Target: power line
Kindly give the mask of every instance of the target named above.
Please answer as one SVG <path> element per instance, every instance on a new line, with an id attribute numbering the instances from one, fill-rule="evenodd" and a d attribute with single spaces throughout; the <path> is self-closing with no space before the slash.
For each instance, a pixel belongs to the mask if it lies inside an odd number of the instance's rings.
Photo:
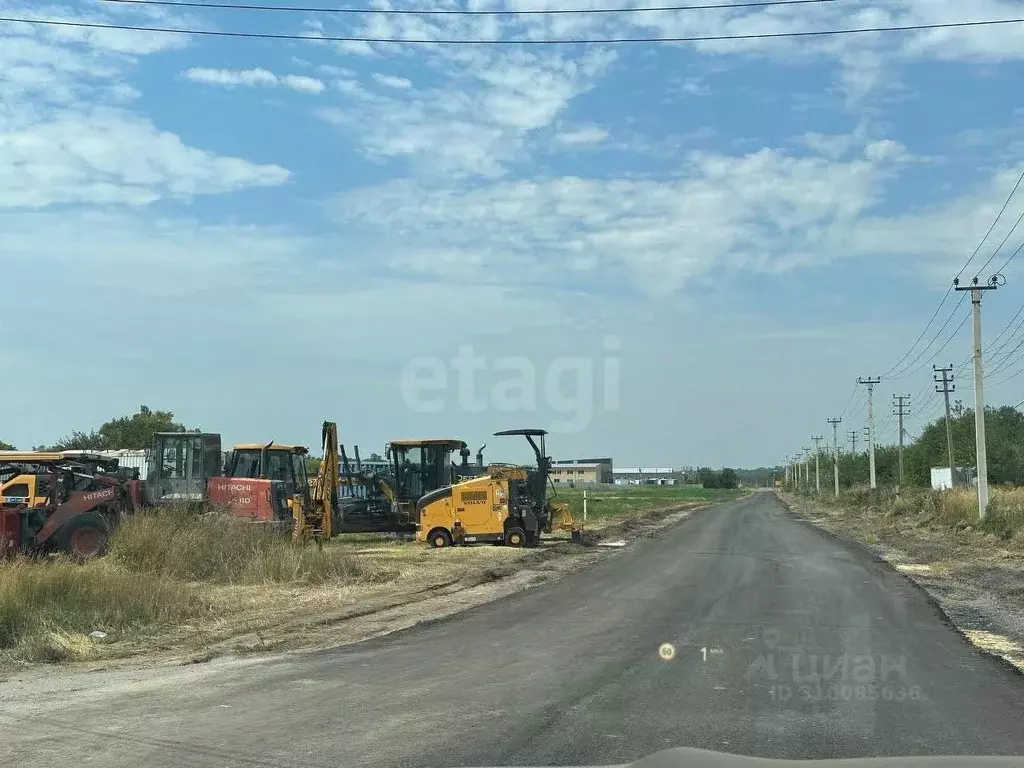
<path id="1" fill-rule="evenodd" d="M 850 397 L 847 402 L 846 405 L 841 413 L 840 418 L 842 418 L 846 416 L 860 389 L 856 381 L 855 382 Z"/>
<path id="2" fill-rule="evenodd" d="M 979 243 L 974 252 L 961 268 L 955 277 L 958 279 L 966 268 L 977 254 L 991 233 L 1012 199 L 1014 195 L 1024 179 L 1024 173 L 1023 171 L 1009 194 L 985 235 Z"/>
<path id="3" fill-rule="evenodd" d="M 1000 266 L 996 271 L 996 273 L 1001 273 L 1006 267 L 1020 252 L 1024 247 L 1024 241 L 1017 248 Z"/>
<path id="4" fill-rule="evenodd" d="M 961 298 L 955 305 L 949 315 L 928 343 L 918 354 L 902 371 L 887 378 L 902 378 L 915 372 L 928 364 L 932 358 L 928 358 L 922 364 L 911 370 L 921 359 L 935 343 L 952 320 L 965 299 L 966 294 L 961 294 Z M 949 344 L 966 322 L 970 315 L 966 313 L 961 323 L 938 349 L 933 353 L 932 357 L 938 354 Z"/>
<path id="5" fill-rule="evenodd" d="M 981 266 L 976 274 L 976 277 L 980 275 L 995 257 L 1013 233 L 1024 217 L 1024 211 L 1022 211 L 1020 215 L 1012 227 L 997 247 L 989 257 L 987 261 Z M 1008 264 L 1020 249 L 1019 246 L 1017 250 L 1004 264 Z"/>
<path id="6" fill-rule="evenodd" d="M 942 299 L 921 333 L 906 352 L 895 365 L 890 368 L 881 378 L 888 378 L 890 374 L 897 370 L 900 366 L 910 355 L 927 332 L 944 305 L 947 299 L 952 292 L 952 283 L 948 288 Z"/>
<path id="7" fill-rule="evenodd" d="M 958 279 L 980 251 L 986 241 L 1002 216 L 1024 179 L 1024 172 L 1022 172 L 987 231 L 970 256 L 964 263 L 956 275 L 956 279 Z M 887 373 L 883 374 L 882 378 L 887 378 L 896 371 L 913 352 L 935 320 L 953 290 L 954 286 L 950 285 L 921 333 L 907 351 Z M 1020 246 L 997 271 L 1001 271 L 1017 254 L 1021 250 Z"/>
<path id="8" fill-rule="evenodd" d="M 1015 24 L 1024 23 L 1024 18 L 1003 19 L 879 27 L 785 32 L 718 35 L 702 35 L 678 37 L 627 37 L 598 39 L 584 38 L 559 38 L 542 40 L 518 38 L 514 39 L 486 38 L 477 39 L 384 38 L 378 37 L 246 32 L 237 31 L 144 26 L 77 21 L 7 17 L 0 17 L 0 22 L 71 28 L 100 29 L 194 35 L 200 36 L 234 38 L 323 42 L 360 42 L 388 44 L 479 45 L 574 45 L 599 44 L 708 42 L 834 36 L 852 34 L 890 32 L 902 32 Z"/>
<path id="9" fill-rule="evenodd" d="M 209 2 L 186 0 L 102 0 L 102 2 L 130 5 L 155 6 L 250 11 L 293 12 L 339 14 L 407 15 L 503 16 L 602 14 L 617 14 L 699 10 L 755 8 L 775 6 L 806 5 L 833 3 L 839 0 L 761 0 L 749 2 L 641 7 L 607 7 L 587 9 L 535 9 L 517 10 L 417 9 L 279 6 L 258 4 L 223 2 Z"/>

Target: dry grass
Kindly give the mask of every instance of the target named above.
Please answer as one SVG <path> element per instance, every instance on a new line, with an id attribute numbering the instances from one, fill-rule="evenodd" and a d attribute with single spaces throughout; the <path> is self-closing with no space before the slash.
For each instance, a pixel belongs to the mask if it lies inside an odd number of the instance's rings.
<path id="1" fill-rule="evenodd" d="M 128 633 L 149 632 L 201 614 L 206 610 L 206 604 L 199 592 L 190 586 L 151 575 L 133 573 L 110 561 L 97 561 L 81 564 L 61 559 L 42 561 L 17 558 L 0 565 L 0 655 L 12 659 L 39 661 L 65 661 L 83 658 L 92 654 L 97 643 L 87 635 L 96 630 L 120 636 Z"/>
<path id="2" fill-rule="evenodd" d="M 124 522 L 113 535 L 108 558 L 82 563 L 57 558 L 0 560 L 0 662 L 63 662 L 135 654 L 153 646 L 189 652 L 242 633 L 257 632 L 297 618 L 331 614 L 376 599 L 383 599 L 466 578 L 486 578 L 487 572 L 506 572 L 532 551 L 497 547 L 474 547 L 433 550 L 411 540 L 376 534 L 346 535 L 318 546 L 294 546 L 287 534 L 250 523 L 176 508 L 136 516 Z M 108 634 L 103 640 L 88 637 L 95 629 Z"/>
<path id="3" fill-rule="evenodd" d="M 357 582 L 373 583 L 392 580 L 398 574 L 369 560 L 354 558 L 341 547 L 295 546 L 287 535 L 278 530 L 216 514 L 200 517 L 186 510 L 171 509 L 135 516 L 120 526 L 111 540 L 110 558 L 135 572 L 160 574 L 173 579 L 225 584 Z"/>
<path id="4" fill-rule="evenodd" d="M 869 490 L 861 489 L 844 492 L 837 501 L 826 495 L 821 501 L 828 506 L 841 508 L 845 514 L 865 515 L 893 521 L 905 520 L 914 524 L 946 527 L 958 530 L 976 529 L 982 532 L 994 534 L 998 538 L 1024 545 L 1024 488 L 1006 487 L 995 487 L 991 489 L 989 510 L 984 521 L 979 521 L 976 488 L 960 488 L 943 491 L 909 488 L 898 494 L 892 489 Z"/>

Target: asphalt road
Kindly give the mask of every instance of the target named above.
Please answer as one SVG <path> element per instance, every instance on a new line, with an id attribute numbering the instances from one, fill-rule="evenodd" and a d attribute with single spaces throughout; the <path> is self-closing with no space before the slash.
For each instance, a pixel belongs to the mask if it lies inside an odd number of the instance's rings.
<path id="1" fill-rule="evenodd" d="M 642 540 L 595 567 L 435 623 L 341 649 L 282 659 L 209 664 L 152 673 L 93 673 L 12 695 L 0 684 L 0 762 L 21 767 L 102 766 L 470 766 L 603 764 L 628 761 L 670 746 L 690 746 L 756 756 L 804 758 L 946 754 L 1024 754 L 1024 677 L 968 646 L 917 588 L 885 565 L 789 516 L 772 494 L 758 494 L 748 500 L 708 509 L 654 538 Z"/>

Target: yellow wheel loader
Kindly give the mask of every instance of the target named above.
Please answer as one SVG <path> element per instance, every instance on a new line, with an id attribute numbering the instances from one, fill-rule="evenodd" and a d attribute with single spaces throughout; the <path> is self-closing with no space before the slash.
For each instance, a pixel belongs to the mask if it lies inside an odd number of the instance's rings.
<path id="1" fill-rule="evenodd" d="M 486 474 L 432 491 L 422 496 L 416 504 L 417 540 L 427 542 L 434 548 L 471 543 L 496 543 L 514 547 L 537 546 L 542 532 L 549 533 L 556 529 L 569 531 L 574 539 L 580 538 L 583 528 L 572 519 L 568 504 L 550 502 L 547 497 L 551 458 L 546 455 L 544 437 L 547 431 L 539 429 L 521 429 L 496 432 L 496 436 L 520 435 L 525 437 L 534 451 L 537 464 L 535 468 L 500 465 L 492 465 Z"/>

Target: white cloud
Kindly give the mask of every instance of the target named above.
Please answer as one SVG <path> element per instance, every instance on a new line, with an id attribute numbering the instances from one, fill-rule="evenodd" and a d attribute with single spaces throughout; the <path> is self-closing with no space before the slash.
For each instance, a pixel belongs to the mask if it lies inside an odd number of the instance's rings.
<path id="1" fill-rule="evenodd" d="M 889 185 L 912 158 L 900 142 L 889 139 L 871 141 L 855 137 L 818 137 L 827 152 L 816 156 L 796 156 L 768 148 L 743 155 L 693 153 L 676 169 L 663 169 L 668 178 L 545 178 L 426 186 L 412 181 L 393 182 L 338 198 L 335 215 L 373 240 L 375 257 L 400 272 L 410 271 L 448 281 L 500 281 L 509 273 L 530 275 L 538 281 L 579 284 L 585 290 L 619 288 L 630 281 L 654 296 L 673 293 L 700 278 L 725 279 L 729 273 L 779 273 L 844 259 L 905 259 L 909 268 L 929 270 L 947 280 L 989 224 L 1020 170 L 1011 168 L 957 197 L 894 215 L 886 211 L 902 201 L 889 196 Z M 993 243 L 1005 233 L 1005 226 L 993 233 Z"/>
<path id="2" fill-rule="evenodd" d="M 851 134 L 836 134 L 828 135 L 815 132 L 809 132 L 803 136 L 804 143 L 812 150 L 827 157 L 835 159 L 843 156 L 859 143 L 857 135 Z"/>
<path id="3" fill-rule="evenodd" d="M 405 90 L 412 87 L 412 82 L 405 78 L 378 73 L 374 73 L 373 78 L 382 85 L 401 90 Z"/>
<path id="4" fill-rule="evenodd" d="M 109 30 L 55 29 L 22 25 L 3 26 L 0 47 L 0 209 L 39 208 L 54 204 L 121 205 L 141 206 L 164 198 L 188 199 L 196 195 L 229 192 L 246 187 L 277 185 L 287 180 L 290 172 L 276 165 L 260 165 L 187 146 L 180 138 L 127 109 L 141 94 L 128 78 L 140 57 L 188 45 L 187 37 Z M 109 13 L 85 17 L 102 21 L 151 19 L 164 12 L 156 9 L 119 10 L 111 6 Z M 46 14 L 55 18 L 82 19 L 78 12 L 56 5 Z M 8 3 L 4 12 L 18 13 L 20 8 Z M 169 25 L 180 20 L 166 17 Z"/>
<path id="5" fill-rule="evenodd" d="M 590 279 L 615 282 L 630 278 L 652 293 L 668 293 L 714 270 L 782 271 L 843 257 L 842 243 L 829 241 L 837 232 L 845 233 L 874 207 L 899 153 L 897 143 L 878 142 L 846 162 L 824 157 L 795 157 L 767 149 L 739 156 L 694 152 L 669 180 L 573 178 L 569 177 L 428 188 L 413 182 L 396 182 L 342 197 L 336 208 L 339 216 L 383 237 L 400 269 L 439 270 L 476 279 L 506 274 L 508 270 L 563 279 L 566 270 L 591 274 Z"/>
<path id="6" fill-rule="evenodd" d="M 562 131 L 556 134 L 555 139 L 558 143 L 570 146 L 592 145 L 597 144 L 605 140 L 609 135 L 607 131 L 599 126 L 586 126 L 570 130 Z"/>
<path id="7" fill-rule="evenodd" d="M 259 68 L 239 70 L 200 68 L 192 68 L 183 73 L 186 78 L 195 82 L 228 87 L 243 86 L 251 87 L 262 86 L 275 87 L 279 86 L 306 93 L 320 94 L 327 88 L 321 80 L 307 76 L 297 75 L 289 75 L 279 76 L 265 69 Z"/>
<path id="8" fill-rule="evenodd" d="M 493 177 L 505 174 L 512 163 L 523 156 L 526 136 L 552 124 L 577 96 L 590 90 L 615 59 L 613 53 L 593 49 L 575 58 L 558 52 L 490 51 L 463 49 L 438 51 L 427 55 L 426 61 L 441 78 L 439 86 L 396 89 L 390 84 L 380 90 L 372 90 L 353 81 L 345 83 L 346 105 L 323 109 L 317 113 L 326 120 L 348 129 L 367 155 L 380 160 L 407 158 L 425 173 L 468 175 Z"/>
<path id="9" fill-rule="evenodd" d="M 255 165 L 239 158 L 221 157 L 184 145 L 176 135 L 156 129 L 149 121 L 116 109 L 95 108 L 85 111 L 61 110 L 42 120 L 27 121 L 21 126 L 0 124 L 0 208 L 35 208 L 61 203 L 145 205 L 163 197 L 183 197 L 236 190 L 248 186 L 280 185 L 290 177 L 287 170 L 275 165 Z"/>

